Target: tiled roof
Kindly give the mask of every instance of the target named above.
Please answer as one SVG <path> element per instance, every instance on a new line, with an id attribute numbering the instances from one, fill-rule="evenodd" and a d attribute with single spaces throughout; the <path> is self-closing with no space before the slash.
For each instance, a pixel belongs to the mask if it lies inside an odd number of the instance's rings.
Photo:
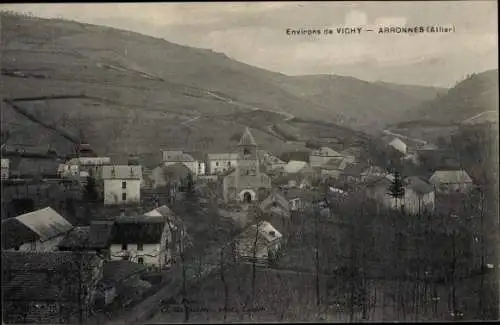
<path id="1" fill-rule="evenodd" d="M 70 223 L 50 207 L 38 210 L 15 217 L 18 221 L 22 223 L 29 228 L 38 235 L 40 241 L 45 241 L 47 240 L 69 232 L 73 227 Z"/>
<path id="2" fill-rule="evenodd" d="M 255 140 L 248 127 L 246 127 L 244 132 L 240 140 L 239 145 L 240 146 L 257 146 Z"/>
<path id="3" fill-rule="evenodd" d="M 140 180 L 142 177 L 142 167 L 137 165 L 115 165 L 111 166 L 103 166 L 102 173 L 102 179 L 135 179 Z"/>
<path id="4" fill-rule="evenodd" d="M 146 244 L 155 244 L 160 242 L 164 228 L 167 226 L 165 220 L 159 220 L 158 217 L 153 217 L 157 219 L 153 221 L 142 221 L 138 219 L 134 220 L 120 220 L 115 222 L 113 235 L 111 240 L 111 244 L 139 243 Z"/>
<path id="5" fill-rule="evenodd" d="M 442 183 L 445 184 L 472 183 L 472 180 L 465 170 L 451 170 L 449 171 L 436 171 L 431 177 L 429 181 L 434 184 Z"/>

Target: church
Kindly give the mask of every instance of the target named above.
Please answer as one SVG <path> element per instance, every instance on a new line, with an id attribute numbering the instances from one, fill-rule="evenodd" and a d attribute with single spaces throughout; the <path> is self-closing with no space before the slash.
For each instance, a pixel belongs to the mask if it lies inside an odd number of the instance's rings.
<path id="1" fill-rule="evenodd" d="M 243 202 L 248 203 L 265 199 L 269 194 L 271 187 L 271 178 L 261 170 L 257 152 L 257 145 L 248 127 L 247 127 L 242 136 L 238 145 L 238 152 L 237 163 L 235 169 L 223 178 L 223 197 L 226 202 Z"/>

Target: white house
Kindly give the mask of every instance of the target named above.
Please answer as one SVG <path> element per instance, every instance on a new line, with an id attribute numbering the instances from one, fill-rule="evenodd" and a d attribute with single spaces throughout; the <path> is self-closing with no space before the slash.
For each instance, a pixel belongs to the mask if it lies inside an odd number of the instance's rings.
<path id="1" fill-rule="evenodd" d="M 41 252 L 56 251 L 59 243 L 65 236 L 69 232 L 73 229 L 72 225 L 52 208 L 46 206 L 46 208 L 27 213 L 19 216 L 2 220 L 2 249 L 20 251 L 30 251 Z"/>
<path id="2" fill-rule="evenodd" d="M 277 230 L 268 221 L 262 221 L 245 229 L 235 240 L 236 256 L 244 260 L 253 260 L 254 255 L 257 263 L 267 264 L 272 260 L 274 260 L 278 258 L 282 250 L 284 242 L 283 235 Z M 257 244 L 254 243 L 257 236 Z"/>
<path id="3" fill-rule="evenodd" d="M 434 185 L 435 188 L 438 193 L 466 192 L 473 187 L 473 182 L 471 178 L 465 170 L 447 170 L 445 171 L 435 171 L 433 175 L 430 177 L 429 182 Z"/>
<path id="4" fill-rule="evenodd" d="M 237 152 L 235 153 L 214 153 L 208 154 L 208 174 L 215 174 L 226 171 L 233 168 L 236 168 L 239 156 Z"/>
<path id="5" fill-rule="evenodd" d="M 330 159 L 335 158 L 341 158 L 342 156 L 341 154 L 334 150 L 328 147 L 321 147 L 320 149 L 314 150 L 310 153 L 309 162 L 311 167 L 315 168 L 316 167 L 320 167 L 329 161 Z"/>
<path id="6" fill-rule="evenodd" d="M 126 260 L 137 263 L 156 267 L 160 269 L 170 266 L 175 257 L 175 253 L 182 249 L 185 249 L 190 243 L 186 231 L 178 219 L 167 206 L 163 206 L 149 212 L 144 215 L 136 216 L 121 216 L 116 218 L 110 242 L 110 256 L 111 260 Z"/>
<path id="7" fill-rule="evenodd" d="M 113 165 L 109 166 L 103 166 L 102 173 L 102 178 L 104 181 L 104 205 L 119 204 L 123 204 L 140 203 L 140 191 L 142 179 L 142 166 L 138 165 L 133 166 L 129 165 Z"/>
<path id="8" fill-rule="evenodd" d="M 389 146 L 400 152 L 401 154 L 406 155 L 407 151 L 407 146 L 402 140 L 398 138 L 394 138 L 389 144 Z"/>

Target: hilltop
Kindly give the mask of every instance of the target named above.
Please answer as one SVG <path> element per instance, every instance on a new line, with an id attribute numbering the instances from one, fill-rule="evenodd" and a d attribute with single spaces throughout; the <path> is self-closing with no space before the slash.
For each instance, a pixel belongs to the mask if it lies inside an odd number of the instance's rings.
<path id="1" fill-rule="evenodd" d="M 389 127 L 391 131 L 417 138 L 422 138 L 431 141 L 439 137 L 448 135 L 452 132 L 472 127 L 477 124 L 488 123 L 498 123 L 498 106 L 499 102 L 498 91 L 498 71 L 497 69 L 471 75 L 443 94 L 438 95 L 435 99 L 422 103 L 421 105 L 407 114 L 407 119 L 405 122 L 397 123 Z"/>
<path id="2" fill-rule="evenodd" d="M 391 112 L 408 110 L 429 97 L 434 90 L 422 93 L 422 87 L 398 89 L 397 85 L 371 83 L 348 77 L 332 76 L 314 76 L 292 77 L 247 65 L 210 50 L 177 45 L 161 39 L 111 28 L 57 19 L 45 19 L 2 13 L 1 18 L 2 66 L 2 98 L 14 99 L 30 97 L 40 97 L 33 100 L 18 102 L 24 113 L 14 109 L 2 101 L 2 132 L 8 131 L 10 144 L 50 145 L 58 151 L 68 151 L 72 144 L 57 131 L 45 130 L 43 137 L 35 137 L 33 130 L 43 128 L 32 119 L 26 119 L 28 115 L 73 135 L 83 134 L 97 153 L 117 157 L 132 152 L 151 160 L 157 160 L 161 149 L 170 147 L 209 151 L 230 150 L 238 143 L 230 138 L 246 125 L 252 128 L 257 141 L 262 147 L 279 152 L 297 149 L 300 145 L 290 142 L 274 132 L 274 124 L 296 131 L 303 142 L 316 137 L 315 124 L 320 120 L 328 134 L 323 136 L 335 138 L 340 146 L 364 145 L 367 124 L 379 128 L 390 122 Z"/>

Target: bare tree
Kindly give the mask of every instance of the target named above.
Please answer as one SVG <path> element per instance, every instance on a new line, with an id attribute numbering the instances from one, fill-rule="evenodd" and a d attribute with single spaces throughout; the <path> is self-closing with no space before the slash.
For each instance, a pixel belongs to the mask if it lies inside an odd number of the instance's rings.
<path id="1" fill-rule="evenodd" d="M 228 286 L 225 278 L 224 261 L 224 248 L 221 248 L 220 257 L 220 273 L 221 281 L 223 282 L 224 290 L 224 321 L 226 321 L 227 320 L 228 302 L 229 295 L 228 290 Z"/>

